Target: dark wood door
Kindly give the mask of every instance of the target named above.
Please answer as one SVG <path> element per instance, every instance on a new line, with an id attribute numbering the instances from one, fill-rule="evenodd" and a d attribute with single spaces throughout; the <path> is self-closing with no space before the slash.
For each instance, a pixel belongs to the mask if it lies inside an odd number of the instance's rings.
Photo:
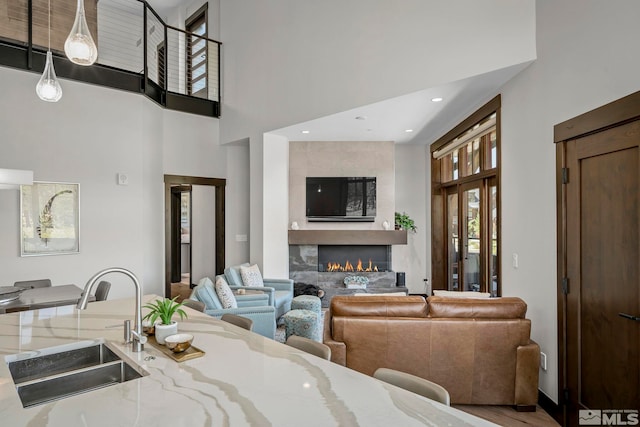
<path id="1" fill-rule="evenodd" d="M 565 297 L 566 347 L 560 352 L 566 354 L 565 367 L 568 425 L 578 425 L 579 410 L 640 409 L 640 322 L 621 315 L 640 316 L 640 280 L 639 275 L 640 247 L 638 194 L 639 190 L 640 121 L 635 121 L 584 137 L 565 142 L 567 175 L 566 193 L 566 276 L 568 280 L 568 292 Z"/>
<path id="2" fill-rule="evenodd" d="M 172 283 L 179 283 L 183 279 L 181 274 L 183 270 L 182 261 L 182 245 L 181 241 L 182 231 L 182 194 L 187 193 L 191 196 L 192 187 L 188 185 L 172 186 L 171 189 L 171 276 Z M 187 271 L 191 272 L 191 250 L 189 247 L 189 251 Z M 191 216 L 189 213 L 189 230 L 191 230 Z"/>

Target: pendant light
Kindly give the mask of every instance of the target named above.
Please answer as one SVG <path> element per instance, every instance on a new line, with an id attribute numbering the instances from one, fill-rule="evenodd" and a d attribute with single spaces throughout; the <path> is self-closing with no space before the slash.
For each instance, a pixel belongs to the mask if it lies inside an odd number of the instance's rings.
<path id="1" fill-rule="evenodd" d="M 45 67 L 42 75 L 36 86 L 36 93 L 41 100 L 49 102 L 55 102 L 59 101 L 62 95 L 62 89 L 58 81 L 55 73 L 52 55 L 50 48 L 50 0 L 49 0 L 48 5 L 49 8 L 48 13 L 48 50 L 47 50 Z"/>
<path id="2" fill-rule="evenodd" d="M 67 56 L 73 63 L 80 65 L 87 66 L 91 65 L 96 61 L 98 53 L 97 48 L 91 35 L 89 29 L 85 16 L 84 4 L 84 0 L 77 0 L 77 9 L 74 24 L 65 42 L 64 49 Z"/>

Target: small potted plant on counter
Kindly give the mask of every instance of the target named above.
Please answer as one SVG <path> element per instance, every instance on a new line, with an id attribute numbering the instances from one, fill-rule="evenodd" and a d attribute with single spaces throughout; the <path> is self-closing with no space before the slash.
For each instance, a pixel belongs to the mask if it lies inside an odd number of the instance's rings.
<path id="1" fill-rule="evenodd" d="M 144 307 L 151 311 L 142 320 L 149 320 L 150 325 L 155 325 L 155 333 L 156 341 L 160 344 L 164 344 L 166 337 L 177 333 L 177 329 L 178 325 L 176 321 L 172 319 L 175 314 L 179 315 L 181 320 L 188 317 L 186 313 L 181 307 L 184 304 L 176 302 L 177 296 L 172 299 L 165 298 L 157 300 L 151 303 L 146 304 Z M 161 323 L 155 323 L 159 319 Z"/>
<path id="2" fill-rule="evenodd" d="M 395 211 L 395 228 L 399 230 L 404 230 L 411 231 L 415 233 L 417 231 L 417 227 L 415 225 L 414 220 L 410 218 L 406 212 L 400 213 Z"/>

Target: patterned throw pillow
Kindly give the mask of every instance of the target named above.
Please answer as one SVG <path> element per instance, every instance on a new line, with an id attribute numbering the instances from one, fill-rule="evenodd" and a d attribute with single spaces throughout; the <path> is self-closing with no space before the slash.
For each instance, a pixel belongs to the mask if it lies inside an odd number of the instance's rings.
<path id="1" fill-rule="evenodd" d="M 237 308 L 237 302 L 233 293 L 225 279 L 221 277 L 216 277 L 215 287 L 216 293 L 222 305 L 223 309 L 233 308 Z"/>
<path id="2" fill-rule="evenodd" d="M 263 287 L 264 285 L 263 279 L 261 273 L 257 264 L 249 266 L 240 266 L 240 272 L 244 287 L 245 286 Z"/>

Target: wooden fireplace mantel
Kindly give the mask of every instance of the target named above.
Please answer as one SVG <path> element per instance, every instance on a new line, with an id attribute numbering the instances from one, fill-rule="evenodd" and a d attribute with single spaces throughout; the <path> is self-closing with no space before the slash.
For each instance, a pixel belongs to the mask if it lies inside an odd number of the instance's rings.
<path id="1" fill-rule="evenodd" d="M 402 245 L 407 244 L 407 230 L 288 230 L 288 243 L 291 245 L 305 245 L 309 244 L 324 245 Z"/>

